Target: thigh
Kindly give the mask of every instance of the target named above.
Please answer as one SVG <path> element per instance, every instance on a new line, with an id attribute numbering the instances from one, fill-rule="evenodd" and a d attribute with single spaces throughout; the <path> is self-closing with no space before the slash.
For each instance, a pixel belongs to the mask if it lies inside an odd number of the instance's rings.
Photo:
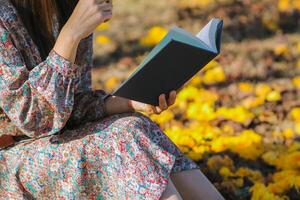
<path id="1" fill-rule="evenodd" d="M 161 185 L 165 183 L 176 157 L 176 147 L 160 129 L 158 126 L 147 117 L 139 113 L 124 113 L 122 114 L 114 115 L 95 122 L 91 122 L 72 130 L 65 130 L 61 135 L 38 139 L 24 144 L 20 144 L 6 151 L 3 155 L 6 160 L 6 166 L 11 167 L 10 176 L 15 178 L 15 185 L 22 190 L 19 191 L 37 198 L 49 199 L 53 198 L 70 199 L 86 199 L 95 196 L 105 199 L 121 199 L 128 195 L 129 199 L 139 195 L 144 197 L 146 192 L 150 198 L 161 193 Z"/>

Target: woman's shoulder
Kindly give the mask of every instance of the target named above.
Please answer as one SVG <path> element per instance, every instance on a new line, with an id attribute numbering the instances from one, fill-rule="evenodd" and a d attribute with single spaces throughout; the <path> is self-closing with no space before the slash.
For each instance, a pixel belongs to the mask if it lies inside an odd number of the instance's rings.
<path id="1" fill-rule="evenodd" d="M 4 24 L 11 23 L 17 19 L 16 11 L 14 7 L 10 1 L 11 0 L 0 0 L 0 21 Z"/>

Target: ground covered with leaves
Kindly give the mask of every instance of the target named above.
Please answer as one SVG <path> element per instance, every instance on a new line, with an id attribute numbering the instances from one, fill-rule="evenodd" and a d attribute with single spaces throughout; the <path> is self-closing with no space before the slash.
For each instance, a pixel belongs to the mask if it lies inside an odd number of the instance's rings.
<path id="1" fill-rule="evenodd" d="M 168 110 L 159 115 L 150 116 L 164 131 L 179 148 L 201 166 L 202 170 L 221 192 L 226 199 L 238 200 L 251 199 L 255 200 L 300 199 L 300 39 L 300 0 L 179 0 L 157 1 L 127 0 L 114 0 L 115 16 L 109 23 L 99 26 L 95 35 L 95 68 L 93 72 L 93 88 L 98 89 L 104 89 L 109 92 L 113 90 L 132 73 L 147 54 L 164 36 L 173 25 L 179 26 L 195 34 L 208 22 L 211 17 L 218 17 L 224 19 L 224 29 L 221 55 L 214 61 L 210 63 L 190 81 L 185 86 L 179 93 L 175 104 Z"/>

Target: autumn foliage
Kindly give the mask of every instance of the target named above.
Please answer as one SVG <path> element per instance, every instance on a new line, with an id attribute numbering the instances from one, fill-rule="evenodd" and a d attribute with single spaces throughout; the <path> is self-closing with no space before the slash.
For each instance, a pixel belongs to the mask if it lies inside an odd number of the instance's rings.
<path id="1" fill-rule="evenodd" d="M 243 1 L 227 0 L 175 0 L 167 5 L 172 8 L 169 18 L 165 22 L 145 20 L 152 17 L 144 13 L 145 26 L 140 25 L 136 19 L 136 29 L 129 29 L 131 34 L 125 32 L 120 35 L 114 28 L 114 23 L 118 23 L 118 18 L 108 24 L 101 25 L 95 38 L 96 57 L 95 62 L 100 68 L 95 68 L 93 78 L 94 87 L 101 88 L 111 91 L 115 88 L 132 72 L 145 56 L 165 35 L 170 27 L 175 24 L 196 33 L 212 16 L 224 19 L 224 31 L 221 55 L 190 80 L 180 92 L 174 105 L 168 110 L 159 115 L 150 115 L 151 119 L 157 123 L 177 146 L 188 156 L 199 163 L 203 171 L 227 199 L 277 200 L 282 199 L 300 199 L 300 72 L 300 37 L 299 33 L 300 9 L 300 0 L 247 0 Z M 144 4 L 133 0 L 125 0 L 132 3 Z M 104 53 L 108 53 L 108 57 L 103 57 Z M 197 27 L 191 26 L 197 23 Z"/>

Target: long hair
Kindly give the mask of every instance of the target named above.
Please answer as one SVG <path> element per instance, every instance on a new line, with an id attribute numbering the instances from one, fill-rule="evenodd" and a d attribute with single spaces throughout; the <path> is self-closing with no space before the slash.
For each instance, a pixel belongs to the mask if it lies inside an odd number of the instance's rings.
<path id="1" fill-rule="evenodd" d="M 46 59 L 47 56 L 53 47 L 55 43 L 54 32 L 53 28 L 54 26 L 54 17 L 58 18 L 59 26 L 59 31 L 60 31 L 70 16 L 78 1 L 79 0 L 10 0 L 16 9 L 21 18 L 22 21 L 33 40 L 37 46 L 41 55 L 42 59 Z"/>

